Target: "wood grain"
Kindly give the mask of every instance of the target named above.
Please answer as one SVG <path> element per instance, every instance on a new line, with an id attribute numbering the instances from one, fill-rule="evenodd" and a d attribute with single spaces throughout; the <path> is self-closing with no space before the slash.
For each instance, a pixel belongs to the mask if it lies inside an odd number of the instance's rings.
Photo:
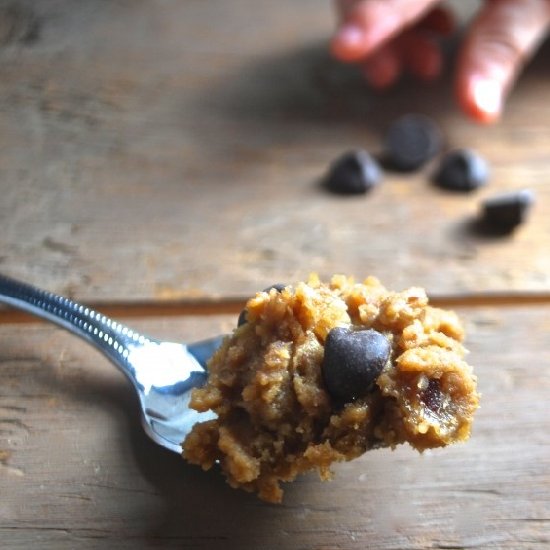
<path id="1" fill-rule="evenodd" d="M 452 98 L 452 71 L 432 86 L 408 81 L 382 97 L 368 89 L 355 68 L 338 66 L 326 53 L 334 22 L 329 3 L 307 0 L 256 3 L 251 0 L 41 0 L 13 0 L 0 3 L 0 271 L 95 306 L 153 336 L 190 341 L 230 330 L 245 298 L 274 282 L 296 282 L 315 270 L 324 278 L 337 271 L 358 277 L 375 274 L 391 289 L 423 285 L 438 304 L 458 309 L 468 323 L 470 357 L 477 370 L 484 399 L 469 443 L 420 456 L 406 448 L 375 452 L 336 468 L 336 479 L 327 485 L 308 475 L 288 487 L 283 506 L 270 506 L 228 487 L 217 472 L 204 473 L 151 443 L 140 428 L 135 398 L 123 377 L 96 352 L 61 331 L 5 309 L 0 309 L 0 547 L 12 549 L 110 548 L 392 550 L 483 548 L 530 550 L 550 547 L 549 351 L 550 305 L 550 122 L 548 44 L 525 72 L 510 99 L 503 121 L 493 127 L 479 127 L 463 119 Z M 386 173 L 383 185 L 367 196 L 351 198 L 328 196 L 319 184 L 331 161 L 346 149 L 362 147 L 379 154 L 385 129 L 400 113 L 425 112 L 440 123 L 450 147 L 473 147 L 488 159 L 492 172 L 490 184 L 479 193 L 457 196 L 437 190 L 430 182 L 433 165 L 414 175 Z M 481 199 L 497 192 L 529 187 L 538 199 L 528 223 L 506 238 L 489 237 L 474 230 Z M 479 3 L 470 0 L 453 4 L 465 19 Z M 447 44 L 452 63 L 456 43 Z"/>
<path id="2" fill-rule="evenodd" d="M 193 299 L 197 297 L 245 296 L 276 281 L 297 281 L 316 271 L 325 277 L 337 271 L 361 277 L 374 273 L 393 289 L 422 284 L 432 293 L 495 290 L 546 290 L 550 289 L 549 140 L 548 66 L 542 54 L 522 78 L 501 124 L 492 128 L 475 127 L 460 115 L 452 99 L 450 75 L 432 86 L 409 82 L 383 97 L 370 92 L 354 68 L 337 66 L 327 55 L 327 41 L 334 25 L 330 7 L 313 0 L 271 2 L 259 9 L 252 0 L 210 0 L 131 2 L 47 0 L 37 3 L 20 1 L 23 10 L 10 27 L 0 51 L 0 219 L 0 270 L 81 300 Z M 410 111 L 427 112 L 442 125 L 450 146 L 476 147 L 492 165 L 492 184 L 480 194 L 456 196 L 438 191 L 429 182 L 432 167 L 412 176 L 388 174 L 383 186 L 367 197 L 341 198 L 325 194 L 318 185 L 332 159 L 349 148 L 362 147 L 378 152 L 386 126 L 398 115 Z M 470 231 L 482 197 L 501 190 L 531 187 L 539 197 L 530 222 L 510 238 L 490 239 Z M 28 40 L 25 24 L 35 29 Z"/>
<path id="3" fill-rule="evenodd" d="M 203 549 L 353 549 L 494 548 L 515 550 L 547 548 L 550 543 L 550 452 L 547 398 L 550 387 L 547 335 L 550 328 L 549 306 L 484 308 L 460 310 L 469 331 L 470 362 L 475 365 L 483 397 L 471 440 L 465 444 L 420 455 L 407 448 L 370 452 L 356 461 L 336 466 L 336 478 L 324 484 L 314 476 L 305 476 L 287 486 L 284 505 L 266 505 L 251 495 L 230 489 L 216 471 L 205 473 L 151 443 L 142 432 L 134 398 L 124 379 L 102 357 L 65 333 L 45 325 L 1 325 L 0 330 L 0 539 L 7 548 L 126 548 L 165 547 Z M 234 315 L 134 322 L 136 328 L 159 337 L 190 340 L 229 330 L 234 324 Z"/>

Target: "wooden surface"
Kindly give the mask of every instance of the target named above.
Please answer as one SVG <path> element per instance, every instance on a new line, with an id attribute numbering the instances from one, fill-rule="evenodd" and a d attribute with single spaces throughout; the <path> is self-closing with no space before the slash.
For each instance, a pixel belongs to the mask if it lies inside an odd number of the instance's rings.
<path id="1" fill-rule="evenodd" d="M 508 307 L 460 310 L 469 331 L 470 360 L 476 367 L 483 398 L 470 442 L 420 455 L 408 448 L 374 451 L 352 462 L 335 466 L 335 480 L 323 484 L 315 475 L 305 476 L 287 486 L 283 505 L 267 505 L 251 495 L 230 489 L 215 470 L 206 474 L 150 442 L 141 430 L 134 396 L 123 378 L 104 359 L 70 336 L 46 325 L 28 325 L 23 336 L 19 326 L 3 326 L 0 332 L 0 403 L 2 448 L 0 518 L 0 537 L 12 548 L 72 548 L 81 547 L 130 548 L 150 546 L 207 549 L 352 549 L 491 548 L 522 549 L 547 548 L 550 543 L 550 422 L 547 399 L 550 389 L 550 353 L 547 342 L 550 325 L 550 307 Z M 175 320 L 151 319 L 134 325 L 143 331 L 169 338 L 196 339 L 229 329 L 235 321 L 234 316 Z"/>
<path id="2" fill-rule="evenodd" d="M 330 61 L 325 49 L 334 21 L 329 7 L 314 0 L 270 2 L 258 9 L 252 0 L 85 1 L 44 0 L 39 3 L 20 2 L 19 25 L 30 18 L 38 28 L 34 40 L 8 41 L 0 51 L 0 186 L 1 200 L 0 267 L 3 271 L 83 300 L 175 299 L 202 296 L 246 296 L 269 283 L 302 279 L 313 269 L 325 277 L 336 270 L 355 275 L 376 274 L 391 287 L 401 288 L 413 281 L 435 293 L 473 292 L 498 289 L 540 290 L 550 288 L 550 218 L 542 206 L 549 199 L 548 164 L 550 112 L 547 57 L 536 60 L 515 91 L 503 122 L 493 128 L 478 128 L 461 117 L 451 97 L 449 77 L 436 85 L 408 84 L 383 97 L 370 92 L 355 71 Z M 385 185 L 367 197 L 335 198 L 319 190 L 319 182 L 331 161 L 347 148 L 362 147 L 378 152 L 385 127 L 398 115 L 410 111 L 427 112 L 441 124 L 450 146 L 473 146 L 492 163 L 492 185 L 477 195 L 459 197 L 438 191 L 429 182 L 430 168 L 411 176 L 387 174 Z M 524 187 L 531 187 L 540 199 L 530 224 L 506 241 L 478 237 L 468 229 L 484 195 Z"/>
<path id="3" fill-rule="evenodd" d="M 334 20 L 328 3 L 309 0 L 255 3 L 251 0 L 40 0 L 0 1 L 0 271 L 85 302 L 91 302 L 153 336 L 189 341 L 231 330 L 243 298 L 274 282 L 298 281 L 314 270 L 324 277 L 339 271 L 361 278 L 372 273 L 393 289 L 419 284 L 443 304 L 452 305 L 466 320 L 471 363 L 475 365 L 484 397 L 469 443 L 420 456 L 407 448 L 374 452 L 337 468 L 335 481 L 324 484 L 309 475 L 288 487 L 283 506 L 271 506 L 227 487 L 217 472 L 204 473 L 149 442 L 140 427 L 135 399 L 123 378 L 102 357 L 66 333 L 0 309 L 0 548 L 127 548 L 162 547 L 210 549 L 377 549 L 470 548 L 541 549 L 550 547 L 549 331 L 550 327 L 550 78 L 548 45 L 527 70 L 513 94 L 502 122 L 491 128 L 478 127 L 463 118 L 452 101 L 450 74 L 434 86 L 408 82 L 383 97 L 371 92 L 353 69 L 337 66 L 325 51 Z M 382 186 L 366 197 L 341 198 L 326 194 L 318 185 L 330 162 L 347 148 L 363 147 L 378 153 L 385 128 L 397 115 L 413 111 L 428 113 L 440 123 L 450 147 L 475 147 L 492 165 L 491 183 L 479 193 L 457 196 L 437 190 L 429 181 L 433 165 L 414 175 L 387 174 Z M 537 203 L 528 223 L 506 238 L 483 236 L 471 229 L 482 198 L 501 191 L 527 187 L 536 191 Z M 477 2 L 459 3 L 466 14 Z"/>

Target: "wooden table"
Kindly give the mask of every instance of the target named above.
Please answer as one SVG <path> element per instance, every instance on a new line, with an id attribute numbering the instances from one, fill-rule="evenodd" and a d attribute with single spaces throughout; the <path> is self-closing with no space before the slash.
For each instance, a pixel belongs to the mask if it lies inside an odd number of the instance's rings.
<path id="1" fill-rule="evenodd" d="M 471 548 L 542 549 L 550 547 L 550 348 L 550 151 L 549 47 L 532 64 L 512 96 L 501 124 L 486 129 L 467 122 L 453 105 L 450 76 L 433 86 L 409 82 L 382 97 L 369 91 L 355 71 L 330 61 L 325 48 L 333 23 L 329 6 L 313 0 L 256 3 L 251 0 L 46 1 L 33 2 L 0 3 L 0 271 L 96 306 L 147 333 L 163 338 L 189 341 L 231 330 L 245 297 L 274 282 L 296 282 L 315 270 L 324 278 L 337 271 L 361 278 L 374 273 L 390 288 L 424 285 L 436 303 L 455 308 L 466 321 L 468 346 L 484 397 L 469 443 L 420 455 L 407 448 L 377 451 L 337 468 L 334 482 L 325 483 L 306 475 L 287 488 L 284 504 L 275 507 L 228 487 L 217 472 L 204 473 L 151 443 L 140 429 L 135 398 L 122 376 L 96 352 L 57 329 L 6 309 L 0 310 L 0 548 L 125 548 L 162 547 L 212 549 L 372 549 Z M 331 160 L 348 148 L 363 147 L 377 153 L 385 127 L 399 115 L 411 111 L 428 113 L 442 125 L 450 147 L 475 147 L 493 167 L 490 186 L 476 194 L 458 196 L 437 190 L 430 182 L 431 167 L 414 175 L 387 174 L 383 185 L 367 196 L 345 198 L 328 195 L 318 185 Z M 528 223 L 506 238 L 489 237 L 471 230 L 483 196 L 524 187 L 534 189 L 538 201 Z"/>

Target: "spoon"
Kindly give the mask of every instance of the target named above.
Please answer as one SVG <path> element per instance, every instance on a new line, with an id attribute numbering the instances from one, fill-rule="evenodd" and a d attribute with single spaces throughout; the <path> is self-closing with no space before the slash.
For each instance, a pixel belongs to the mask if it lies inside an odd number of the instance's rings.
<path id="1" fill-rule="evenodd" d="M 222 342 L 223 335 L 191 344 L 159 341 L 139 333 L 85 306 L 63 297 L 0 274 L 0 302 L 7 304 L 58 325 L 75 335 L 82 338 L 100 351 L 119 369 L 128 377 L 139 397 L 142 425 L 148 436 L 159 445 L 179 454 L 182 450 L 181 444 L 195 423 L 213 418 L 215 414 L 211 412 L 200 413 L 188 407 L 191 390 L 204 384 L 207 377 L 205 364 Z"/>

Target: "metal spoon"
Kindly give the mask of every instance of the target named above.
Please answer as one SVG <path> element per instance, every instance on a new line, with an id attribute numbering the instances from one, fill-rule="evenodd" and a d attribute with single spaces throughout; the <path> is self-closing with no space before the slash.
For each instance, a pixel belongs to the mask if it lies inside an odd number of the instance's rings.
<path id="1" fill-rule="evenodd" d="M 142 423 L 145 431 L 153 441 L 174 452 L 181 453 L 181 444 L 195 423 L 215 417 L 213 413 L 199 413 L 188 407 L 191 390 L 206 381 L 206 362 L 222 342 L 222 336 L 191 344 L 185 344 L 159 341 L 143 335 L 87 307 L 69 299 L 35 287 L 0 274 L 0 301 L 58 325 L 85 340 L 100 351 L 129 378 L 139 397 Z"/>

